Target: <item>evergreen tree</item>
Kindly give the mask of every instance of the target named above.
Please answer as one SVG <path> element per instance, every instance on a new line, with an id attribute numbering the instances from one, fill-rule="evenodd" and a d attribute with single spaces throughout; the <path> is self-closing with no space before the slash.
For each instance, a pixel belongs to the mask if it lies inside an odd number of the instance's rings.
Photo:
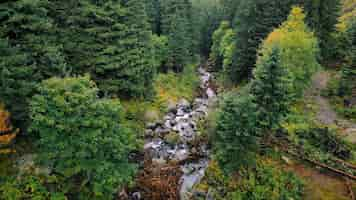
<path id="1" fill-rule="evenodd" d="M 89 72 L 104 94 L 111 96 L 135 97 L 150 96 L 152 91 L 151 89 L 155 71 L 153 64 L 152 45 L 150 28 L 145 10 L 145 6 L 144 2 L 136 0 L 121 1 L 117 0 L 103 1 L 84 0 L 63 2 L 56 0 L 52 0 L 52 7 L 57 9 L 53 10 L 52 15 L 58 25 L 61 38 L 59 42 L 64 45 L 66 56 L 70 65 L 75 66 L 72 73 L 81 75 Z"/>
<path id="2" fill-rule="evenodd" d="M 280 63 L 292 73 L 293 77 L 293 93 L 297 96 L 302 96 L 304 89 L 309 85 L 312 76 L 320 67 L 317 59 L 319 53 L 318 42 L 313 32 L 311 32 L 305 23 L 305 15 L 302 8 L 298 7 L 293 7 L 287 21 L 283 22 L 281 26 L 268 35 L 262 46 L 261 55 L 266 51 L 271 51 L 272 48 L 276 47 L 280 49 Z"/>
<path id="3" fill-rule="evenodd" d="M 236 36 L 236 50 L 232 72 L 232 81 L 238 81 L 251 74 L 252 69 L 255 65 L 257 56 L 257 51 L 264 38 L 275 28 L 286 19 L 291 7 L 295 2 L 295 0 L 286 0 L 282 1 L 278 0 L 257 0 L 255 1 L 241 1 L 233 25 L 235 26 Z"/>
<path id="4" fill-rule="evenodd" d="M 231 94 L 224 98 L 221 108 L 219 112 L 217 122 L 215 134 L 212 139 L 213 145 L 214 155 L 220 166 L 225 172 L 230 173 L 236 171 L 242 166 L 248 166 L 254 163 L 255 154 L 257 149 L 257 124 L 256 105 L 252 102 L 253 98 L 245 88 L 238 96 Z"/>
<path id="5" fill-rule="evenodd" d="M 114 193 L 119 188 L 131 181 L 135 171 L 134 165 L 129 162 L 128 157 L 129 153 L 136 148 L 136 138 L 132 131 L 125 124 L 122 108 L 118 100 L 98 99 L 98 89 L 92 81 L 87 76 L 76 78 L 52 78 L 42 82 L 39 88 L 39 93 L 32 98 L 31 105 L 31 125 L 30 130 L 33 135 L 38 138 L 36 144 L 39 150 L 39 156 L 40 164 L 50 168 L 53 173 L 64 179 L 70 194 L 76 197 L 82 196 L 88 192 L 84 199 L 112 199 Z"/>
<path id="6" fill-rule="evenodd" d="M 216 68 L 221 69 L 221 68 L 223 64 L 223 56 L 222 49 L 224 48 L 222 45 L 222 41 L 225 35 L 227 30 L 230 29 L 230 26 L 228 21 L 222 21 L 219 27 L 213 34 L 212 38 L 213 44 L 211 48 L 210 58 L 213 62 L 214 61 Z"/>
<path id="7" fill-rule="evenodd" d="M 254 98 L 254 102 L 256 103 L 259 122 L 259 126 L 264 132 L 277 127 L 279 123 L 288 112 L 289 107 L 292 97 L 292 81 L 287 67 L 281 65 L 280 53 L 278 48 L 274 47 L 270 52 L 266 52 L 258 59 L 256 68 L 254 71 L 254 78 L 251 83 L 251 87 L 250 91 Z"/>
<path id="8" fill-rule="evenodd" d="M 340 16 L 341 8 L 341 0 L 309 0 L 303 2 L 307 15 L 307 20 L 308 24 L 315 32 L 318 38 L 319 38 L 322 57 L 326 59 L 330 58 L 335 52 L 333 51 L 335 43 L 331 34 L 335 32 L 335 26 L 338 22 L 338 17 Z"/>
<path id="9" fill-rule="evenodd" d="M 220 0 L 220 3 L 222 6 L 223 7 L 224 19 L 230 22 L 232 22 L 234 19 L 237 12 L 238 7 L 239 9 L 239 4 L 240 4 L 242 0 Z"/>
<path id="10" fill-rule="evenodd" d="M 192 44 L 193 42 L 192 29 L 193 31 L 191 15 L 192 16 L 191 2 L 188 0 L 168 0 L 163 2 L 161 6 L 162 10 L 161 15 L 162 33 L 168 37 L 168 45 L 169 49 L 168 58 L 168 66 L 172 69 L 177 72 L 182 72 L 185 65 L 192 59 L 193 52 L 193 48 Z"/>
<path id="11" fill-rule="evenodd" d="M 353 96 L 354 102 L 356 102 L 356 20 L 353 20 L 348 26 L 346 31 L 347 45 L 348 50 L 347 51 L 347 62 L 343 68 L 342 73 L 339 90 L 339 95 L 342 96 Z"/>
<path id="12" fill-rule="evenodd" d="M 196 24 L 194 26 L 199 33 L 196 33 L 200 36 L 197 39 L 200 52 L 202 56 L 208 57 L 210 53 L 211 48 L 213 44 L 213 39 L 212 39 L 214 31 L 219 27 L 220 23 L 223 19 L 223 9 L 218 0 L 212 0 L 210 1 L 202 0 L 200 1 L 193 1 L 193 5 L 194 9 L 193 13 L 195 14 L 194 17 Z"/>
<path id="13" fill-rule="evenodd" d="M 49 3 L 45 0 L 21 0 L 17 1 L 8 1 L 1 3 L 0 14 L 1 27 L 0 34 L 0 48 L 1 52 L 0 59 L 0 101 L 5 103 L 12 114 L 15 124 L 22 127 L 26 126 L 26 122 L 28 118 L 28 99 L 33 95 L 36 84 L 42 80 L 55 75 L 58 76 L 67 74 L 66 64 L 65 66 L 64 58 L 61 54 L 61 46 L 55 44 L 53 32 L 54 27 L 52 21 L 48 16 L 48 11 L 46 8 Z"/>
<path id="14" fill-rule="evenodd" d="M 161 34 L 160 21 L 161 14 L 159 13 L 161 12 L 160 5 L 160 0 L 144 0 L 145 2 L 145 7 L 149 20 L 148 20 L 151 25 L 151 29 L 155 34 L 159 35 Z"/>

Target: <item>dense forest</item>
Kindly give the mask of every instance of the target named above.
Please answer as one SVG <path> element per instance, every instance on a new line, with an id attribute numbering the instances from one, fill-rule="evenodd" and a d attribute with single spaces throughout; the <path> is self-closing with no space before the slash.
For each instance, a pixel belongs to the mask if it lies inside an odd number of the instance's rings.
<path id="1" fill-rule="evenodd" d="M 66 0 L 5 0 L 0 3 L 0 200 L 221 200 L 356 200 L 356 0 Z"/>

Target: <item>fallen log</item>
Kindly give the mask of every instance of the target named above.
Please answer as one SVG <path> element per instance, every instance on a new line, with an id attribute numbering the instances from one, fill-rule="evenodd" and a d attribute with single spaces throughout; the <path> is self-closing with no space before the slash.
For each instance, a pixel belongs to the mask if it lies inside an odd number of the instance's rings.
<path id="1" fill-rule="evenodd" d="M 343 165 L 352 169 L 356 170 L 356 165 L 354 165 L 343 160 L 337 158 L 333 158 L 332 160 L 341 163 L 339 164 L 343 164 Z"/>
<path id="2" fill-rule="evenodd" d="M 335 173 L 351 179 L 355 181 L 356 181 L 356 176 L 353 175 L 338 169 L 331 167 L 327 165 L 314 160 L 308 158 L 304 156 L 301 156 L 293 152 L 287 150 L 286 153 L 290 154 L 291 155 L 301 159 L 310 163 L 316 165 L 320 167 L 328 170 Z"/>

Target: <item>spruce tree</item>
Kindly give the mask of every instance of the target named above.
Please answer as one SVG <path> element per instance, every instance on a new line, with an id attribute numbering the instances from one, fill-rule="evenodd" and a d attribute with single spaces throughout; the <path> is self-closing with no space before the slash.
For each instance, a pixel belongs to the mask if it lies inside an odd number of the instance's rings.
<path id="1" fill-rule="evenodd" d="M 356 20 L 354 20 L 348 25 L 346 33 L 348 51 L 347 49 L 347 63 L 345 63 L 342 72 L 339 90 L 339 95 L 342 96 L 353 96 L 353 101 L 356 102 Z"/>
<path id="2" fill-rule="evenodd" d="M 210 59 L 214 62 L 216 70 L 220 70 L 223 64 L 223 58 L 222 49 L 225 47 L 222 47 L 222 41 L 226 33 L 226 31 L 230 29 L 230 25 L 228 21 L 222 21 L 219 27 L 213 34 L 212 38 L 213 44 L 211 48 Z"/>
<path id="3" fill-rule="evenodd" d="M 228 94 L 223 100 L 217 119 L 216 130 L 212 139 L 214 156 L 223 170 L 228 174 L 236 171 L 241 167 L 249 166 L 254 163 L 256 150 L 257 150 L 257 137 L 258 133 L 257 124 L 256 105 L 253 101 L 253 97 L 248 92 L 247 88 L 245 88 L 238 94 Z"/>
<path id="4" fill-rule="evenodd" d="M 252 70 L 255 65 L 257 56 L 257 51 L 264 38 L 275 28 L 281 24 L 287 17 L 291 7 L 295 2 L 295 0 L 287 0 L 283 1 L 277 0 L 258 0 L 254 1 L 241 1 L 233 25 L 235 26 L 236 36 L 236 52 L 234 57 L 234 61 L 232 73 L 232 81 L 236 82 L 251 74 Z"/>
<path id="5" fill-rule="evenodd" d="M 258 53 L 262 54 L 266 51 L 271 51 L 272 48 L 277 47 L 280 49 L 280 58 L 281 64 L 291 72 L 293 76 L 293 93 L 300 97 L 302 96 L 305 88 L 309 86 L 312 76 L 320 67 L 317 59 L 319 54 L 318 41 L 314 34 L 305 23 L 305 15 L 302 8 L 298 7 L 293 7 L 287 21 L 283 22 L 281 26 L 270 33 L 263 43 L 261 51 Z"/>
<path id="6" fill-rule="evenodd" d="M 277 47 L 273 47 L 270 52 L 266 52 L 258 59 L 256 68 L 254 71 L 254 78 L 251 83 L 250 91 L 254 98 L 257 108 L 257 113 L 259 122 L 259 126 L 264 132 L 277 127 L 279 123 L 283 118 L 288 113 L 289 105 L 292 99 L 292 82 L 290 74 L 287 67 L 281 65 L 280 51 Z"/>
<path id="7" fill-rule="evenodd" d="M 330 58 L 334 52 L 332 51 L 335 44 L 332 35 L 335 31 L 335 26 L 338 22 L 338 17 L 340 16 L 341 8 L 341 0 L 309 0 L 303 2 L 307 15 L 307 20 L 308 24 L 314 31 L 319 39 L 320 43 L 321 53 L 322 57 L 326 59 Z"/>
<path id="8" fill-rule="evenodd" d="M 193 44 L 192 35 L 192 19 L 189 18 L 192 16 L 191 11 L 191 2 L 186 0 L 168 0 L 162 2 L 161 7 L 162 11 L 161 14 L 162 34 L 166 35 L 168 38 L 169 55 L 168 56 L 168 67 L 172 69 L 177 72 L 182 72 L 184 67 L 191 59 L 193 53 L 193 49 L 192 42 Z"/>
<path id="9" fill-rule="evenodd" d="M 145 6 L 146 12 L 148 16 L 149 20 L 148 20 L 151 26 L 151 30 L 156 34 L 159 35 L 161 34 L 160 21 L 161 16 L 160 11 L 161 13 L 160 6 L 160 0 L 144 0 L 145 2 Z"/>
<path id="10" fill-rule="evenodd" d="M 65 65 L 64 58 L 61 53 L 61 46 L 56 44 L 54 34 L 54 28 L 52 20 L 48 17 L 48 1 L 44 0 L 20 0 L 18 1 L 9 1 L 1 3 L 0 15 L 0 19 L 2 27 L 0 31 L 0 47 L 1 51 L 0 60 L 0 101 L 5 103 L 7 107 L 12 114 L 14 121 L 17 126 L 25 127 L 28 117 L 28 100 L 33 95 L 36 84 L 42 80 L 54 76 L 60 76 L 68 73 L 67 66 Z"/>
<path id="11" fill-rule="evenodd" d="M 53 8 L 61 8 L 53 10 L 52 17 L 56 19 L 61 37 L 60 42 L 63 44 L 68 62 L 73 68 L 73 73 L 81 75 L 89 72 L 97 83 L 103 94 L 111 96 L 134 97 L 143 97 L 150 96 L 152 92 L 151 89 L 155 70 L 153 64 L 153 60 L 150 28 L 145 10 L 145 6 L 144 2 L 136 0 L 121 1 L 117 0 L 101 1 L 85 0 L 62 2 L 63 1 L 52 0 Z"/>

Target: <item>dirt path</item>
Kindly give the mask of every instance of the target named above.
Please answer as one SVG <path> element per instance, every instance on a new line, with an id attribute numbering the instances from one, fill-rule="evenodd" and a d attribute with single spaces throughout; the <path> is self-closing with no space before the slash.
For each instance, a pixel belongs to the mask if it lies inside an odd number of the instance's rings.
<path id="1" fill-rule="evenodd" d="M 329 81 L 331 77 L 330 73 L 326 71 L 321 71 L 314 75 L 310 89 L 306 93 L 306 97 L 311 99 L 318 107 L 318 111 L 316 114 L 316 118 L 321 124 L 328 125 L 334 125 L 340 129 L 346 140 L 352 143 L 356 143 L 356 124 L 348 120 L 344 119 L 337 115 L 336 111 L 334 109 L 327 99 L 321 95 L 322 90 L 326 89 Z"/>

